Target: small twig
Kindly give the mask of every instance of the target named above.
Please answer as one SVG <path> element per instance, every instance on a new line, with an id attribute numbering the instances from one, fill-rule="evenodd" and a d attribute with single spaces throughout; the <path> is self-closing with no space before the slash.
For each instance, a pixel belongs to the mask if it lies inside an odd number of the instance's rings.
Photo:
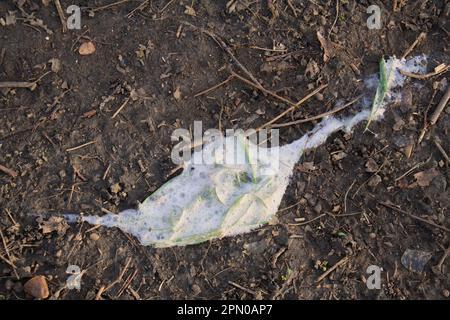
<path id="1" fill-rule="evenodd" d="M 415 215 L 396 207 L 396 206 L 390 204 L 386 202 L 381 202 L 380 200 L 379 204 L 380 204 L 395 211 L 402 213 L 412 218 L 420 221 L 440 229 L 446 231 L 446 232 L 450 232 L 450 229 L 447 228 L 443 226 L 437 224 L 433 222 Z"/>
<path id="2" fill-rule="evenodd" d="M 356 98 L 348 103 L 342 106 L 321 114 L 307 118 L 294 121 L 286 123 L 278 124 L 273 124 L 269 127 L 273 128 L 276 128 L 294 125 L 297 124 L 309 122 L 320 119 L 338 112 L 344 109 L 358 101 L 362 96 L 363 95 L 361 95 Z"/>
<path id="3" fill-rule="evenodd" d="M 299 203 L 300 205 L 302 201 L 298 201 L 298 202 L 294 204 L 278 210 L 278 213 L 280 213 L 293 208 L 299 205 Z"/>
<path id="4" fill-rule="evenodd" d="M 426 36 L 426 34 L 425 32 L 421 32 L 414 42 L 411 45 L 404 53 L 401 58 L 402 59 L 406 58 L 414 49 Z M 394 10 L 395 12 L 395 7 Z"/>
<path id="5" fill-rule="evenodd" d="M 7 263 L 9 265 L 13 268 L 15 268 L 15 266 L 13 262 L 12 262 L 7 258 L 0 254 L 0 259 Z"/>
<path id="6" fill-rule="evenodd" d="M 123 285 L 119 291 L 116 296 L 116 298 L 120 297 L 127 288 L 128 288 L 135 277 L 137 275 L 138 271 L 136 268 L 133 273 L 126 279 Z"/>
<path id="7" fill-rule="evenodd" d="M 2 241 L 3 247 L 4 245 L 5 252 L 7 256 L 13 267 L 15 267 L 14 263 L 12 262 L 12 258 L 8 249 L 8 247 L 6 241 L 6 240 L 0 227 L 0 236 Z"/>
<path id="8" fill-rule="evenodd" d="M 111 118 L 112 119 L 114 119 L 122 110 L 128 103 L 130 99 L 130 97 L 128 97 L 124 102 L 117 110 L 113 115 Z"/>
<path id="9" fill-rule="evenodd" d="M 450 98 L 450 84 L 447 88 L 446 92 L 442 98 L 441 99 L 438 105 L 432 115 L 428 124 L 424 126 L 419 136 L 419 143 L 421 142 L 427 130 L 436 123 L 439 118 L 440 115 L 447 104 Z"/>
<path id="10" fill-rule="evenodd" d="M 115 280 L 107 286 L 106 286 L 102 292 L 103 293 L 107 291 L 113 287 L 116 284 L 121 282 L 124 275 L 128 269 L 131 262 L 131 258 L 128 258 L 125 265 L 123 269 L 120 273 L 117 279 Z"/>
<path id="11" fill-rule="evenodd" d="M 103 175 L 102 180 L 105 180 L 109 172 L 111 165 L 110 163 L 109 163 Z"/>
<path id="12" fill-rule="evenodd" d="M 437 139 L 433 139 L 433 141 L 436 146 L 441 153 L 445 159 L 448 165 L 449 163 L 450 165 L 450 159 L 446 152 Z"/>
<path id="13" fill-rule="evenodd" d="M 127 18 L 130 18 L 137 10 L 141 10 L 148 4 L 149 0 L 146 0 L 144 1 L 138 6 L 137 7 L 127 14 Z"/>
<path id="14" fill-rule="evenodd" d="M 450 254 L 450 247 L 448 247 L 444 252 L 443 256 L 442 256 L 437 265 L 433 267 L 433 268 L 439 272 L 442 272 L 442 267 L 446 259 Z"/>
<path id="15" fill-rule="evenodd" d="M 292 2 L 292 0 L 287 0 L 288 5 L 293 12 L 294 15 L 297 19 L 297 12 L 296 14 L 297 9 L 295 7 Z"/>
<path id="16" fill-rule="evenodd" d="M 67 206 L 69 209 L 73 196 L 73 194 L 75 190 L 75 184 L 73 184 L 71 188 L 71 192 L 70 193 L 68 202 Z"/>
<path id="17" fill-rule="evenodd" d="M 340 4 L 339 0 L 336 0 L 336 15 L 333 23 L 331 27 L 327 36 L 327 39 L 329 39 L 332 31 L 336 24 L 339 16 L 339 8 Z"/>
<path id="18" fill-rule="evenodd" d="M 395 13 L 398 9 L 398 0 L 393 0 L 393 6 L 392 4 L 393 8 L 393 10 Z"/>
<path id="19" fill-rule="evenodd" d="M 0 82 L 0 88 L 31 88 L 35 86 L 35 82 L 17 81 L 19 82 L 13 81 L 7 81 L 5 82 Z"/>
<path id="20" fill-rule="evenodd" d="M 247 68 L 238 60 L 229 47 L 219 36 L 212 32 L 206 29 L 192 25 L 193 24 L 186 22 L 182 23 L 209 36 L 227 53 L 236 65 L 238 67 L 257 85 L 262 88 L 262 86 L 259 82 Z"/>
<path id="21" fill-rule="evenodd" d="M 110 4 L 99 7 L 97 7 L 93 9 L 91 9 L 91 12 L 95 12 L 110 8 L 111 7 L 124 3 L 131 1 L 129 0 L 121 0 Z"/>
<path id="22" fill-rule="evenodd" d="M 268 122 L 261 126 L 258 130 L 269 126 L 290 112 L 294 110 L 322 90 L 328 86 L 328 84 L 325 84 L 320 86 L 314 90 L 292 106 Z"/>
<path id="23" fill-rule="evenodd" d="M 293 224 L 288 224 L 288 226 L 301 226 L 306 225 L 319 219 L 325 216 L 326 216 L 325 212 L 324 214 L 320 214 L 320 215 L 312 219 L 305 222 Z"/>
<path id="24" fill-rule="evenodd" d="M 348 262 L 348 257 L 346 256 L 340 260 L 334 265 L 320 276 L 317 280 L 316 282 L 319 283 L 323 280 L 331 273 L 339 267 L 343 265 Z"/>
<path id="25" fill-rule="evenodd" d="M 441 99 L 436 109 L 432 115 L 429 122 L 429 126 L 433 126 L 437 121 L 439 119 L 440 115 L 447 104 L 450 98 L 450 84 L 447 88 L 446 92 L 442 98 Z"/>
<path id="26" fill-rule="evenodd" d="M 287 249 L 288 248 L 284 247 L 280 249 L 274 256 L 272 260 L 272 263 L 271 264 L 273 269 L 277 268 L 276 267 L 276 264 L 279 258 Z"/>
<path id="27" fill-rule="evenodd" d="M 89 142 L 88 142 L 78 146 L 66 149 L 66 152 L 69 152 L 74 151 L 87 146 L 93 144 L 97 142 L 94 140 Z"/>
<path id="28" fill-rule="evenodd" d="M 17 272 L 15 264 L 14 264 L 10 253 L 7 245 L 6 240 L 4 237 L 2 230 L 0 228 L 0 234 L 4 248 L 5 248 L 5 252 L 8 258 L 2 257 L 4 261 L 5 261 L 12 267 L 17 279 L 21 279 L 20 278 Z"/>
<path id="29" fill-rule="evenodd" d="M 67 32 L 67 26 L 66 19 L 64 13 L 64 12 L 61 5 L 60 0 L 54 0 L 54 1 L 57 11 L 59 17 L 62 25 L 62 31 L 63 33 Z"/>
<path id="30" fill-rule="evenodd" d="M 194 97 L 197 97 L 208 93 L 216 89 L 232 80 L 234 77 L 234 75 L 230 75 L 227 79 L 209 88 L 194 95 Z"/>
<path id="31" fill-rule="evenodd" d="M 229 284 L 246 292 L 255 296 L 256 296 L 257 293 L 254 291 L 244 287 L 232 281 L 228 281 Z"/>
<path id="32" fill-rule="evenodd" d="M 433 77 L 442 73 L 446 72 L 450 67 L 450 65 L 446 65 L 446 66 L 442 68 L 426 74 L 419 74 L 413 73 L 403 70 L 399 69 L 399 72 L 408 77 L 417 79 L 422 80 L 429 79 L 427 78 Z"/>
<path id="33" fill-rule="evenodd" d="M 426 163 L 427 162 L 419 162 L 417 163 L 403 174 L 400 176 L 394 179 L 396 180 L 393 181 L 397 182 L 405 177 L 410 174 L 410 173 Z"/>
<path id="34" fill-rule="evenodd" d="M 7 214 L 14 226 L 18 226 L 19 225 L 15 220 L 12 215 L 9 209 L 7 208 L 5 208 L 5 210 Z"/>
<path id="35" fill-rule="evenodd" d="M 105 287 L 106 286 L 102 285 L 97 292 L 96 296 L 95 296 L 94 300 L 100 300 L 101 298 L 101 296 L 105 289 Z"/>
<path id="36" fill-rule="evenodd" d="M 0 171 L 5 173 L 6 174 L 10 175 L 11 177 L 15 178 L 19 175 L 18 174 L 17 172 L 6 167 L 0 164 Z"/>
<path id="37" fill-rule="evenodd" d="M 344 211 L 346 214 L 347 210 L 347 201 L 348 195 L 349 193 L 356 181 L 356 179 L 354 179 L 352 183 L 346 192 L 344 198 Z"/>
<path id="38" fill-rule="evenodd" d="M 28 88 L 33 91 L 39 81 L 51 72 L 50 70 L 39 77 L 34 81 L 10 81 L 0 82 L 0 88 Z"/>

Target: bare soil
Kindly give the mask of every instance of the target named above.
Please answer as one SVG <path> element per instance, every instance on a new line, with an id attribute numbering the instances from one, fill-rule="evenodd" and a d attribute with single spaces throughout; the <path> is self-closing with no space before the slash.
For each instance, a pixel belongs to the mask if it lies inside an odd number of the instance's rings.
<path id="1" fill-rule="evenodd" d="M 234 12 L 227 10 L 225 1 L 152 0 L 129 15 L 142 1 L 129 1 L 88 13 L 113 1 L 76 1 L 82 10 L 82 29 L 62 32 L 61 23 L 52 1 L 1 1 L 0 18 L 15 12 L 16 22 L 0 27 L 0 81 L 34 81 L 43 75 L 33 90 L 25 88 L 0 89 L 0 165 L 14 172 L 0 171 L 0 228 L 4 238 L 0 248 L 0 299 L 28 299 L 22 285 L 34 275 L 44 275 L 54 299 L 94 299 L 101 288 L 114 284 L 98 297 L 105 299 L 447 299 L 450 286 L 450 257 L 437 266 L 449 245 L 449 165 L 435 140 L 449 153 L 449 107 L 445 108 L 436 124 L 428 130 L 421 144 L 417 141 L 421 130 L 447 89 L 447 72 L 424 80 L 412 79 L 403 87 L 401 101 L 390 106 L 384 120 L 372 124 L 368 132 L 360 124 L 352 134 L 336 133 L 322 146 L 309 152 L 298 166 L 281 204 L 277 222 L 251 233 L 192 246 L 161 249 L 141 246 L 133 237 L 118 230 L 81 224 L 67 226 L 61 221 L 53 233 L 41 227 L 52 217 L 62 213 L 104 214 L 105 209 L 114 212 L 134 207 L 173 175 L 176 167 L 170 159 L 172 130 L 191 127 L 194 120 L 202 120 L 204 128 L 254 128 L 270 120 L 290 106 L 236 79 L 195 98 L 196 94 L 229 78 L 230 68 L 246 77 L 227 52 L 199 28 L 215 33 L 264 87 L 296 102 L 323 83 L 329 86 L 279 122 L 310 117 L 331 110 L 338 103 L 352 100 L 364 91 L 363 77 L 377 72 L 381 56 L 401 56 L 423 31 L 427 36 L 409 55 L 428 54 L 430 68 L 449 61 L 449 3 L 443 0 L 399 1 L 395 12 L 392 1 L 309 1 L 289 0 L 255 1 L 237 0 Z M 404 268 L 400 258 L 407 248 L 429 252 L 433 255 L 420 274 Z M 84 271 L 81 290 L 64 289 L 67 266 L 76 264 Z M 312 128 L 315 122 L 282 128 L 280 134 L 282 144 L 294 140 Z M 368 265 L 382 266 L 382 290 L 369 290 L 365 284 Z M 366 25 L 368 5 L 376 3 L 381 7 L 382 29 L 369 30 Z M 334 55 L 325 63 L 318 30 L 335 45 Z M 92 40 L 97 51 L 84 57 L 78 51 L 80 44 Z M 344 258 L 345 262 L 318 283 L 318 278 Z M 111 117 L 128 98 L 128 102 L 116 117 Z M 70 149 L 89 142 L 93 143 L 72 151 Z M 403 212 L 382 205 L 388 202 Z M 73 3 L 61 0 L 63 9 Z M 123 278 L 113 284 L 123 270 Z M 408 214 L 427 220 L 421 221 Z"/>

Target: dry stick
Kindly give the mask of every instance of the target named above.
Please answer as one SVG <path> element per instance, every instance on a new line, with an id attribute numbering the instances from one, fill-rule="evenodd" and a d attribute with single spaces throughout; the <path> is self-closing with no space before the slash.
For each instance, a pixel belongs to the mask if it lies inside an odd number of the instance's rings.
<path id="1" fill-rule="evenodd" d="M 114 6 L 117 5 L 131 1 L 129 0 L 120 0 L 122 1 L 117 1 L 117 2 L 106 5 L 92 9 L 91 11 L 94 12 L 100 11 Z"/>
<path id="2" fill-rule="evenodd" d="M 50 73 L 52 72 L 50 70 L 39 77 L 34 81 L 30 82 L 26 81 L 12 81 L 0 82 L 0 88 L 28 88 L 32 90 L 37 84 L 40 80 Z"/>
<path id="3" fill-rule="evenodd" d="M 292 0 L 287 0 L 288 5 L 293 12 L 293 13 L 296 18 L 298 17 L 296 11 L 297 10 L 292 3 Z"/>
<path id="4" fill-rule="evenodd" d="M 212 32 L 202 28 L 193 25 L 187 22 L 183 22 L 184 24 L 202 32 L 211 37 L 230 57 L 236 65 L 238 67 L 251 79 L 249 80 L 245 79 L 236 73 L 231 70 L 231 74 L 239 79 L 244 82 L 260 90 L 265 93 L 277 98 L 286 103 L 296 107 L 305 101 L 300 100 L 297 104 L 288 99 L 280 96 L 273 92 L 264 88 L 261 84 L 253 75 L 235 56 L 229 47 L 221 38 Z"/>
<path id="5" fill-rule="evenodd" d="M 31 82 L 21 81 L 18 82 L 14 81 L 8 81 L 4 82 L 0 82 L 0 88 L 32 88 L 35 84 L 35 82 Z"/>
<path id="6" fill-rule="evenodd" d="M 101 286 L 97 292 L 96 296 L 95 296 L 94 300 L 100 300 L 101 298 L 101 296 L 105 289 L 105 288 L 104 284 L 103 286 Z"/>
<path id="7" fill-rule="evenodd" d="M 262 88 L 262 86 L 259 82 L 247 68 L 239 62 L 239 61 L 235 56 L 227 44 L 218 36 L 212 32 L 203 28 L 199 27 L 196 26 L 187 22 L 182 22 L 182 23 L 195 29 L 209 36 L 227 53 L 236 65 L 237 66 L 260 88 Z"/>
<path id="8" fill-rule="evenodd" d="M 432 115 L 430 119 L 429 124 L 425 126 L 419 136 L 419 143 L 421 142 L 427 130 L 436 123 L 440 115 L 448 102 L 450 98 L 450 85 L 448 85 L 446 92 L 440 101 L 436 109 Z"/>
<path id="9" fill-rule="evenodd" d="M 5 252 L 9 260 L 12 264 L 13 267 L 15 267 L 14 262 L 13 264 L 12 259 L 9 251 L 8 248 L 6 241 L 6 239 L 5 239 L 2 231 L 0 228 L 0 236 L 2 241 L 3 247 L 4 245 Z"/>
<path id="10" fill-rule="evenodd" d="M 398 7 L 398 0 L 393 0 L 393 11 L 396 12 Z"/>
<path id="11" fill-rule="evenodd" d="M 312 219 L 305 222 L 292 224 L 288 224 L 288 226 L 302 226 L 308 224 L 317 220 L 325 216 L 326 216 L 325 212 L 324 214 L 320 214 L 320 215 Z"/>
<path id="12" fill-rule="evenodd" d="M 130 99 L 131 98 L 127 98 L 124 102 L 117 110 L 113 115 L 111 118 L 112 119 L 114 119 L 122 110 L 128 103 Z"/>
<path id="13" fill-rule="evenodd" d="M 426 36 L 426 34 L 425 32 L 421 32 L 417 38 L 411 45 L 404 53 L 401 58 L 402 59 L 406 58 L 414 49 Z"/>
<path id="14" fill-rule="evenodd" d="M 441 153 L 445 159 L 448 165 L 449 163 L 450 165 L 450 159 L 449 157 L 437 139 L 434 139 L 433 141 L 436 146 Z"/>
<path id="15" fill-rule="evenodd" d="M 342 106 L 324 113 L 314 116 L 307 118 L 294 121 L 286 123 L 278 124 L 274 124 L 269 127 L 274 128 L 289 126 L 301 123 L 311 122 L 312 121 L 320 119 L 338 112 L 344 109 L 358 101 L 362 96 L 363 95 L 361 95 L 346 104 Z"/>
<path id="16" fill-rule="evenodd" d="M 15 221 L 15 220 L 12 215 L 9 209 L 7 207 L 5 210 L 7 214 L 14 226 L 20 225 Z"/>
<path id="17" fill-rule="evenodd" d="M 8 247 L 2 231 L 0 228 L 0 234 L 4 248 L 5 248 L 5 252 L 8 258 L 9 259 L 3 258 L 3 260 L 8 261 L 10 263 L 6 262 L 12 267 L 17 279 L 21 279 L 20 278 L 17 272 L 16 267 L 12 260 L 12 258 L 8 249 Z"/>
<path id="18" fill-rule="evenodd" d="M 234 77 L 234 75 L 230 75 L 227 79 L 209 88 L 194 95 L 194 97 L 197 97 L 208 93 L 216 89 L 232 80 Z"/>
<path id="19" fill-rule="evenodd" d="M 329 39 L 332 31 L 336 24 L 339 16 L 339 7 L 340 5 L 339 0 L 336 0 L 336 14 L 335 19 L 331 27 L 327 36 L 327 39 Z"/>
<path id="20" fill-rule="evenodd" d="M 442 272 L 442 267 L 446 259 L 450 254 L 450 247 L 448 247 L 444 252 L 443 256 L 441 258 L 438 263 L 434 268 L 438 270 L 436 271 Z"/>
<path id="21" fill-rule="evenodd" d="M 272 124 L 290 112 L 297 108 L 309 99 L 328 86 L 328 84 L 325 84 L 320 86 L 310 93 L 303 98 L 295 104 L 274 118 L 257 129 L 258 130 L 259 130 L 268 126 Z"/>
<path id="22" fill-rule="evenodd" d="M 244 287 L 232 281 L 227 282 L 231 285 L 244 291 L 255 296 L 257 293 L 254 291 Z"/>
<path id="23" fill-rule="evenodd" d="M 324 279 L 331 273 L 335 270 L 342 265 L 343 265 L 348 262 L 348 257 L 345 257 L 340 260 L 332 267 L 325 272 L 318 278 L 316 282 L 318 283 L 322 281 Z"/>
<path id="24" fill-rule="evenodd" d="M 113 287 L 113 286 L 121 281 L 129 266 L 131 262 L 131 258 L 128 258 L 128 259 L 123 269 L 120 273 L 117 279 L 112 282 L 111 284 L 104 288 L 105 289 L 101 292 L 103 293 L 107 291 Z"/>
<path id="25" fill-rule="evenodd" d="M 120 297 L 127 288 L 129 287 L 131 283 L 134 279 L 138 272 L 138 271 L 136 268 L 133 273 L 126 279 L 123 285 L 119 291 L 116 296 L 116 298 Z"/>
<path id="26" fill-rule="evenodd" d="M 18 175 L 18 173 L 13 170 L 10 169 L 0 164 L 0 171 L 4 172 L 4 173 L 9 175 L 14 178 L 16 178 Z"/>
<path id="27" fill-rule="evenodd" d="M 347 210 L 347 201 L 348 195 L 349 193 L 356 181 L 356 179 L 354 179 L 352 183 L 346 192 L 344 196 L 344 211 L 346 214 Z"/>
<path id="28" fill-rule="evenodd" d="M 64 12 L 61 5 L 60 0 L 54 0 L 54 1 L 57 11 L 59 17 L 62 25 L 62 31 L 63 33 L 67 32 L 67 26 L 66 19 L 64 13 Z"/>
<path id="29" fill-rule="evenodd" d="M 95 139 L 94 141 L 91 141 L 78 146 L 67 149 L 66 148 L 66 152 L 69 152 L 74 151 L 81 148 L 85 147 L 92 144 L 96 143 Z"/>
<path id="30" fill-rule="evenodd" d="M 415 215 L 403 210 L 398 208 L 395 206 L 385 202 L 381 202 L 380 200 L 379 204 L 380 204 L 395 211 L 402 213 L 412 218 L 420 221 L 440 229 L 446 231 L 446 232 L 450 232 L 450 229 L 447 228 L 443 226 L 437 224 L 433 222 Z"/>
<path id="31" fill-rule="evenodd" d="M 127 14 L 127 18 L 130 18 L 137 10 L 141 10 L 142 9 L 148 4 L 149 0 L 146 0 L 144 1 L 138 6 L 130 12 Z"/>
<path id="32" fill-rule="evenodd" d="M 436 109 L 432 115 L 430 119 L 429 125 L 432 126 L 436 123 L 440 115 L 447 104 L 450 98 L 450 85 L 449 85 L 446 92 L 440 101 Z"/>
<path id="33" fill-rule="evenodd" d="M 292 106 L 296 106 L 296 103 L 273 92 L 264 88 L 265 87 L 260 86 L 257 84 L 243 77 L 232 71 L 230 71 L 232 75 L 240 80 L 245 83 L 255 88 L 260 90 L 265 93 L 274 97 Z"/>
<path id="34" fill-rule="evenodd" d="M 110 163 L 109 163 L 103 175 L 102 179 L 105 180 L 109 172 L 111 165 Z"/>
<path id="35" fill-rule="evenodd" d="M 419 74 L 413 73 L 406 71 L 400 69 L 399 72 L 408 77 L 415 78 L 415 79 L 424 80 L 434 76 L 438 75 L 447 71 L 450 67 L 450 65 L 447 65 L 441 69 L 425 74 Z"/>

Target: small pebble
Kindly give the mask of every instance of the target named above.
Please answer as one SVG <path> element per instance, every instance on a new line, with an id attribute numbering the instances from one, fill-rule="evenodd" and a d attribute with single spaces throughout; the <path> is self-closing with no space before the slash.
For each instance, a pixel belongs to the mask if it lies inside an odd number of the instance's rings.
<path id="1" fill-rule="evenodd" d="M 445 289 L 444 289 L 442 293 L 445 298 L 448 298 L 450 295 L 450 294 L 449 290 Z"/>
<path id="2" fill-rule="evenodd" d="M 49 295 L 49 291 L 46 279 L 44 276 L 35 276 L 29 280 L 25 283 L 24 288 L 25 292 L 31 296 L 37 299 L 46 299 Z"/>

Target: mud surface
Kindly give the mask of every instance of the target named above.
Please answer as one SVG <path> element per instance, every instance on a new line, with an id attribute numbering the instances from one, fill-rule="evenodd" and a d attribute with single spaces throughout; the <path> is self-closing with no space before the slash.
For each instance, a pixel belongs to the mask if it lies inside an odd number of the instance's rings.
<path id="1" fill-rule="evenodd" d="M 381 30 L 369 30 L 366 25 L 368 1 L 296 1 L 238 1 L 227 10 L 226 1 L 153 1 L 136 9 L 141 1 L 131 1 L 100 9 L 113 1 L 77 1 L 82 11 L 82 29 L 63 32 L 54 3 L 46 1 L 1 1 L 0 16 L 7 25 L 0 25 L 0 81 L 38 81 L 35 88 L 0 89 L 0 164 L 13 172 L 0 172 L 0 228 L 4 237 L 0 249 L 0 299 L 29 299 L 22 286 L 33 276 L 45 275 L 52 297 L 59 299 L 222 299 L 448 299 L 450 259 L 441 260 L 449 244 L 449 165 L 435 141 L 449 154 L 449 108 L 445 107 L 438 121 L 418 144 L 420 132 L 446 91 L 448 72 L 424 80 L 410 79 L 401 91 L 401 99 L 389 107 L 384 121 L 373 123 L 365 133 L 363 123 L 350 134 L 336 133 L 322 146 L 309 152 L 299 164 L 281 204 L 277 222 L 249 234 L 186 247 L 159 249 L 139 246 L 137 240 L 119 230 L 80 224 L 67 226 L 55 218 L 60 213 L 102 214 L 107 210 L 115 212 L 135 206 L 177 172 L 170 158 L 172 133 L 175 128 L 190 128 L 195 120 L 202 120 L 204 128 L 257 128 L 290 106 L 234 78 L 204 95 L 195 95 L 229 78 L 231 70 L 249 78 L 203 28 L 223 40 L 233 54 L 265 88 L 296 102 L 323 83 L 329 86 L 277 123 L 310 117 L 333 109 L 337 104 L 350 101 L 364 91 L 364 77 L 377 72 L 380 56 L 401 56 L 423 31 L 427 35 L 409 55 L 429 54 L 429 70 L 448 62 L 449 6 L 445 1 L 400 1 L 395 12 L 391 1 L 373 1 L 381 7 Z M 400 259 L 407 248 L 432 254 L 422 273 L 416 273 L 403 266 Z M 291 142 L 313 127 L 314 122 L 281 128 L 281 143 Z M 80 290 L 65 289 L 68 265 L 78 265 L 84 272 Z M 365 283 L 368 265 L 382 266 L 380 290 L 369 290 Z M 317 31 L 333 44 L 329 60 L 325 62 Z M 91 40 L 97 51 L 82 57 L 78 51 L 81 44 Z M 338 263 L 338 267 L 318 283 L 319 277 Z M 61 0 L 63 8 L 73 3 Z M 350 106 L 343 114 L 355 112 Z"/>

